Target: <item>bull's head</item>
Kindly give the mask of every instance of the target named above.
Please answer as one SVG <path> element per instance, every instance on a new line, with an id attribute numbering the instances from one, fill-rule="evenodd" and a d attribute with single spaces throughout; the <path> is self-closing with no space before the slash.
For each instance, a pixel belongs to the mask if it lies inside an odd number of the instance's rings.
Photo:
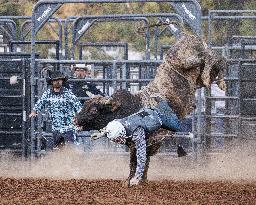
<path id="1" fill-rule="evenodd" d="M 120 103 L 119 103 L 112 98 L 110 97 L 95 97 L 97 98 L 93 98 L 86 101 L 82 110 L 78 113 L 77 117 L 77 121 L 78 125 L 83 127 L 83 130 L 97 130 L 101 129 L 106 126 L 108 122 L 114 119 L 115 119 L 115 111 L 120 107 Z"/>
<path id="2" fill-rule="evenodd" d="M 213 51 L 209 49 L 206 49 L 204 61 L 204 67 L 199 80 L 201 85 L 204 86 L 208 88 L 212 82 L 216 81 L 219 88 L 225 91 L 226 89 L 226 85 L 224 79 L 225 70 L 227 69 L 227 61 L 224 57 L 220 56 L 219 56 Z"/>

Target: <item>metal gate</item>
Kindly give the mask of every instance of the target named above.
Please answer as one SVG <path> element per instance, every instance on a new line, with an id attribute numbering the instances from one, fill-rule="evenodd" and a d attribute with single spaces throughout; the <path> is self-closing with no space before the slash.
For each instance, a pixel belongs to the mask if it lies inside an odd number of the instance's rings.
<path id="1" fill-rule="evenodd" d="M 0 149 L 7 149 L 18 154 L 24 157 L 28 156 L 30 152 L 30 148 L 29 127 L 29 121 L 27 118 L 27 114 L 30 109 L 30 78 L 29 74 L 30 68 L 30 61 L 24 57 L 29 57 L 29 55 L 22 54 L 18 56 L 14 54 L 1 54 L 0 65 L 0 96 L 1 94 L 0 103 Z"/>

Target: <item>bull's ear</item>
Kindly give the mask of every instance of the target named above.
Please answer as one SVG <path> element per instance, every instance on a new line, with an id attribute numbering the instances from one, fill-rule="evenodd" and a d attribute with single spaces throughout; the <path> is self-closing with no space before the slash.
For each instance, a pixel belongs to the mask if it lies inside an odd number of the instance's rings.
<path id="1" fill-rule="evenodd" d="M 88 107 L 91 101 L 89 100 L 91 99 L 86 99 L 83 104 L 83 107 Z"/>

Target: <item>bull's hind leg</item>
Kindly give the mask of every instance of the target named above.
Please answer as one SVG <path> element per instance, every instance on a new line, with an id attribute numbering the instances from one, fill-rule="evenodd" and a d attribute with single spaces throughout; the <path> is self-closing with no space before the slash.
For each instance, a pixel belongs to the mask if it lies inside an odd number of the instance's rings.
<path id="1" fill-rule="evenodd" d="M 142 177 L 142 181 L 143 183 L 147 183 L 148 179 L 147 181 L 147 177 L 149 166 L 150 160 L 150 156 L 152 156 L 156 154 L 158 152 L 161 145 L 161 142 L 156 142 L 156 143 L 151 145 L 147 147 L 147 156 L 145 165 L 145 169 Z"/>
<path id="2" fill-rule="evenodd" d="M 152 156 L 156 154 L 159 150 L 161 146 L 162 142 L 157 142 L 147 147 L 147 155 Z"/>
<path id="3" fill-rule="evenodd" d="M 129 180 L 134 177 L 136 172 L 137 162 L 136 151 L 135 144 L 132 144 L 130 147 L 130 173 L 128 178 Z"/>

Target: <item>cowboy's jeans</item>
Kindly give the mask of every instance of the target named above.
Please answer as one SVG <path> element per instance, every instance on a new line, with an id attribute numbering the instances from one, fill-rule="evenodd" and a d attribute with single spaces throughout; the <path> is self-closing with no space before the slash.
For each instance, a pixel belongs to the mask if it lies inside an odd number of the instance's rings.
<path id="1" fill-rule="evenodd" d="M 175 132 L 180 131 L 181 127 L 180 125 L 180 121 L 176 114 L 173 110 L 168 104 L 166 101 L 161 101 L 157 107 L 156 106 L 156 111 L 157 111 L 162 122 L 162 126 L 161 127 L 165 129 L 171 130 Z"/>

